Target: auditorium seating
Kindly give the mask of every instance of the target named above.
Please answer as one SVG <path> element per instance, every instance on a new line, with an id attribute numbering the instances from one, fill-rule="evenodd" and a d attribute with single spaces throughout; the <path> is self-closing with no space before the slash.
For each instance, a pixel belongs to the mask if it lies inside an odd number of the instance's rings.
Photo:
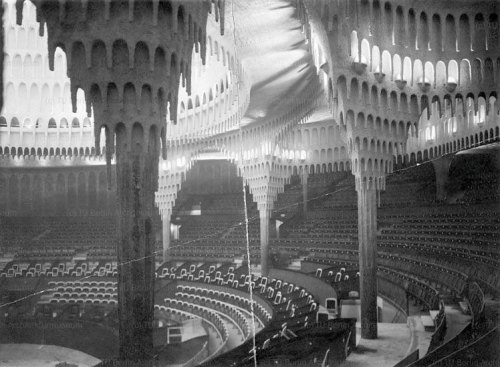
<path id="1" fill-rule="evenodd" d="M 344 209 L 342 210 L 356 209 L 357 202 L 356 195 L 354 188 L 354 176 L 350 174 L 346 174 L 344 171 L 340 173 L 331 175 L 333 176 L 325 175 L 326 179 L 329 179 L 330 184 L 322 195 L 316 195 L 312 197 L 311 204 L 315 211 L 330 211 L 334 209 Z M 308 181 L 311 181 L 311 176 Z M 318 176 L 316 175 L 312 177 Z"/>
<path id="2" fill-rule="evenodd" d="M 396 172 L 388 176 L 386 184 L 386 190 L 381 193 L 381 207 L 387 207 L 418 206 L 431 204 L 435 202 L 435 185 L 434 170 L 430 162 Z"/>
<path id="3" fill-rule="evenodd" d="M 495 153 L 477 154 L 469 154 L 457 155 L 450 167 L 448 190 L 448 195 L 451 201 L 462 204 L 468 205 L 472 205 L 484 203 L 498 202 L 500 198 L 499 171 L 497 162 L 498 158 Z"/>
<path id="4" fill-rule="evenodd" d="M 218 238 L 222 236 L 228 229 L 238 224 L 235 220 L 235 216 L 225 215 L 221 215 L 213 216 L 204 215 L 198 216 L 181 217 L 184 219 L 180 230 L 180 240 L 187 241 L 195 239 L 201 239 L 213 237 Z"/>
<path id="5" fill-rule="evenodd" d="M 116 280 L 103 281 L 91 280 L 86 281 L 48 281 L 49 291 L 44 293 L 40 298 L 39 303 L 68 303 L 91 304 L 102 304 L 117 305 L 117 285 Z"/>
<path id="6" fill-rule="evenodd" d="M 220 333 L 224 346 L 228 333 L 222 315 L 234 321 L 244 338 L 249 338 L 252 332 L 250 312 L 251 308 L 249 292 L 251 288 L 254 294 L 253 309 L 260 325 L 259 329 L 266 328 L 267 333 L 277 334 L 284 328 L 293 333 L 315 324 L 317 305 L 312 296 L 304 289 L 278 279 L 269 279 L 264 277 L 248 276 L 248 268 L 246 264 L 223 263 L 202 263 L 190 261 L 180 262 L 174 261 L 162 264 L 158 269 L 160 279 L 166 275 L 175 282 L 184 282 L 173 286 L 173 292 L 155 307 L 155 311 L 166 311 L 190 317 L 199 316 L 212 323 Z M 59 276 L 49 280 L 41 279 L 35 307 L 32 314 L 36 317 L 44 317 L 68 320 L 84 319 L 95 322 L 104 323 L 109 326 L 116 326 L 117 284 L 115 278 L 101 278 L 96 276 L 83 279 L 70 280 L 65 276 Z M 296 334 L 287 334 L 288 336 L 298 340 Z M 103 264 L 99 263 L 94 266 L 97 270 Z M 222 348 L 216 353 L 221 353 L 226 349 Z M 196 278 L 189 276 L 197 274 Z"/>
<path id="7" fill-rule="evenodd" d="M 496 189 L 494 179 L 486 175 L 465 188 L 461 199 L 452 204 L 434 201 L 435 181 L 431 163 L 398 172 L 388 177 L 386 190 L 381 196 L 381 206 L 378 210 L 378 292 L 402 311 L 394 317 L 400 322 L 408 310 L 418 308 L 424 317 L 432 310 L 429 324 L 433 332 L 429 354 L 442 353 L 455 344 L 442 343 L 447 332 L 446 319 L 442 299 L 446 297 L 460 302 L 464 311 L 471 314 L 473 328 L 484 322 L 484 294 L 500 295 L 500 286 L 498 241 L 500 237 L 500 214 L 496 202 L 488 203 L 485 198 L 492 198 L 490 190 L 481 191 L 485 186 Z M 171 262 L 157 264 L 156 278 L 174 281 L 174 292 L 157 306 L 157 310 L 182 313 L 185 317 L 207 316 L 217 328 L 223 328 L 225 322 L 214 317 L 219 312 L 233 320 L 246 339 L 252 334 L 248 316 L 251 309 L 250 290 L 253 294 L 255 315 L 264 328 L 257 347 L 261 357 L 285 340 L 298 338 L 299 333 L 316 325 L 317 305 L 313 297 L 303 288 L 277 280 L 248 275 L 247 252 L 247 235 L 241 196 L 236 194 L 227 198 L 191 199 L 202 203 L 202 216 L 180 216 L 180 239 L 171 242 Z M 116 286 L 117 267 L 113 236 L 117 224 L 111 218 L 55 217 L 38 220 L 3 217 L 2 222 L 8 229 L 3 235 L 3 251 L 10 249 L 16 256 L 0 264 L 0 278 L 38 277 L 52 289 L 42 294 L 38 301 L 41 314 L 48 310 L 74 317 L 103 318 L 117 305 Z M 352 175 L 343 173 L 338 175 L 321 174 L 309 175 L 308 184 L 309 205 L 307 215 L 293 215 L 301 211 L 302 187 L 297 183 L 287 186 L 287 191 L 278 197 L 277 211 L 292 208 L 280 230 L 280 238 L 270 240 L 272 251 L 285 251 L 300 261 L 307 272 L 331 284 L 340 295 L 359 288 L 356 194 Z M 258 213 L 252 203 L 249 213 L 250 253 L 252 264 L 260 260 Z M 461 343 L 472 343 L 480 332 L 466 329 L 461 337 Z M 92 282 L 80 281 L 79 277 L 92 277 Z M 245 355 L 253 348 L 246 344 Z M 68 311 L 68 306 L 78 306 Z M 314 191 L 319 198 L 311 196 Z"/>
<path id="8" fill-rule="evenodd" d="M 356 211 L 353 214 L 345 217 L 333 217 L 333 218 L 326 213 L 323 217 L 317 216 L 309 217 L 302 222 L 299 226 L 291 228 L 286 228 L 287 233 L 294 238 L 311 240 L 328 239 L 334 237 L 338 240 L 349 240 L 357 234 L 357 228 L 352 226 L 352 225 Z"/>
<path id="9" fill-rule="evenodd" d="M 405 290 L 400 287 L 398 283 L 393 283 L 388 279 L 379 277 L 377 282 L 378 292 L 380 296 L 384 297 L 384 299 L 397 307 L 401 311 L 397 314 L 396 314 L 392 322 L 407 323 L 408 303 L 407 294 Z"/>
<path id="10" fill-rule="evenodd" d="M 413 257 L 379 252 L 379 264 L 416 275 L 420 278 L 428 281 L 437 289 L 442 293 L 453 294 L 457 296 L 461 295 L 465 289 L 468 276 L 466 274 L 451 268 L 451 264 L 438 258 L 431 262 L 421 260 L 417 257 Z"/>
<path id="11" fill-rule="evenodd" d="M 382 206 L 378 212 L 378 275 L 379 293 L 394 302 L 400 310 L 407 311 L 408 296 L 422 306 L 421 311 L 432 310 L 432 335 L 429 353 L 436 359 L 435 354 L 444 356 L 452 352 L 452 346 L 458 349 L 482 339 L 479 331 L 471 332 L 466 329 L 450 342 L 442 344 L 447 331 L 444 307 L 440 299 L 447 294 L 464 301 L 464 309 L 474 315 L 484 315 L 484 297 L 483 290 L 498 296 L 500 289 L 498 273 L 500 226 L 497 197 L 489 196 L 492 190 L 484 190 L 483 200 L 476 198 L 453 205 L 433 202 L 434 185 L 431 165 L 418 167 L 388 179 L 386 192 L 382 194 Z M 323 217 L 334 223 L 345 218 L 350 209 L 344 207 L 341 213 L 331 209 L 325 216 L 324 205 L 321 211 L 312 206 L 306 220 L 300 223 L 293 223 L 296 229 L 288 232 L 288 237 L 271 242 L 277 248 L 290 248 L 307 255 L 301 261 L 310 268 L 316 263 L 319 267 L 316 275 L 331 283 L 339 290 L 353 279 L 345 280 L 349 267 L 357 267 L 357 237 L 342 241 L 346 233 L 340 225 L 336 234 L 332 223 L 328 238 L 319 240 L 311 236 L 302 235 L 301 230 L 322 226 Z M 473 197 L 481 191 L 479 187 L 492 186 L 493 179 L 486 178 L 476 187 L 468 187 L 463 198 Z M 357 218 L 352 214 L 350 224 L 346 224 L 346 228 L 352 228 L 354 233 L 357 226 Z M 355 289 L 355 284 L 348 284 L 347 289 Z M 484 316 L 477 316 L 478 320 L 484 320 Z M 487 197 L 494 201 L 487 204 Z M 489 328 L 485 328 L 482 333 L 488 332 Z M 426 365 L 418 362 L 415 366 Z M 471 325 L 475 325 L 474 316 Z M 499 189 L 497 184 L 493 191 Z"/>
<path id="12" fill-rule="evenodd" d="M 475 363 L 482 364 L 483 358 L 487 359 L 496 358 L 496 352 L 498 349 L 498 340 L 497 309 L 493 310 L 491 315 L 486 316 L 484 295 L 480 287 L 475 283 L 471 283 L 467 290 L 467 299 L 471 306 L 473 320 L 455 336 L 446 342 L 443 342 L 443 334 L 446 327 L 446 318 L 439 314 L 435 320 L 436 326 L 436 330 L 433 334 L 430 347 L 427 353 L 424 357 L 410 365 L 412 367 L 417 367 L 433 365 L 441 366 L 448 365 L 458 365 L 474 358 Z"/>
<path id="13" fill-rule="evenodd" d="M 500 237 L 500 224 L 498 206 L 493 205 L 477 204 L 473 206 L 460 205 L 438 204 L 433 200 L 435 187 L 432 163 L 428 163 L 398 172 L 388 177 L 386 192 L 382 194 L 382 206 L 378 212 L 378 246 L 382 262 L 389 267 L 408 272 L 418 277 L 437 280 L 432 283 L 440 292 L 457 296 L 462 295 L 467 278 L 477 279 L 487 291 L 496 294 L 500 293 L 500 278 L 496 270 L 499 266 L 500 254 L 496 245 Z M 280 239 L 271 240 L 271 247 L 278 251 L 287 251 L 302 259 L 306 263 L 315 263 L 327 266 L 357 260 L 357 211 L 349 208 L 355 208 L 356 202 L 353 185 L 348 189 L 354 192 L 352 197 L 337 194 L 323 199 L 321 205 L 310 205 L 307 217 L 283 224 Z M 339 208 L 334 210 L 336 204 L 328 202 L 338 200 Z M 403 199 L 402 194 L 411 197 L 412 201 Z M 345 205 L 345 200 L 350 201 L 352 205 Z M 398 207 L 396 203 L 403 204 L 403 208 Z M 343 180 L 336 187 L 342 187 Z M 420 191 L 414 192 L 417 185 Z"/>
<path id="14" fill-rule="evenodd" d="M 485 202 L 498 201 L 500 194 L 500 187 L 498 184 L 498 174 L 494 172 L 481 172 L 481 174 L 472 177 L 464 188 L 464 195 L 459 199 L 457 201 L 464 204 L 473 204 L 481 202 Z"/>
<path id="15" fill-rule="evenodd" d="M 379 264 L 378 269 L 378 277 L 406 289 L 407 292 L 424 305 L 426 309 L 437 309 L 439 302 L 439 292 L 434 288 L 430 282 L 415 275 L 410 274 L 405 271 L 399 271 Z M 332 259 L 326 265 L 330 265 L 324 269 L 319 269 L 314 275 L 330 283 L 338 290 L 340 285 L 349 290 L 359 290 L 357 260 L 339 261 Z"/>
<path id="16" fill-rule="evenodd" d="M 242 333 L 245 339 L 249 337 L 251 332 L 250 324 L 249 324 L 247 319 L 243 313 L 233 306 L 224 302 L 207 297 L 195 295 L 190 294 L 182 292 L 176 292 L 175 295 L 177 301 L 181 300 L 186 302 L 191 305 L 198 305 L 204 309 L 206 308 L 215 310 L 222 313 L 232 320 L 233 323 L 238 326 Z M 165 301 L 167 304 L 172 299 L 166 298 Z"/>
<path id="17" fill-rule="evenodd" d="M 355 319 L 343 319 L 331 320 L 319 324 L 315 322 L 304 323 L 306 316 L 300 316 L 289 319 L 287 323 L 283 324 L 278 323 L 269 325 L 255 336 L 255 345 L 251 339 L 240 346 L 200 366 L 254 366 L 254 352 L 260 365 L 284 365 L 291 363 L 310 365 L 323 361 L 337 365 L 340 361 L 345 359 L 350 350 L 355 344 L 353 337 Z"/>
<path id="18" fill-rule="evenodd" d="M 162 303 L 164 304 L 155 304 L 155 310 L 184 316 L 185 317 L 193 317 L 191 316 L 199 317 L 211 324 L 214 329 L 218 332 L 221 340 L 222 341 L 219 347 L 209 358 L 213 358 L 220 354 L 224 349 L 227 342 L 229 333 L 225 324 L 220 316 L 215 312 L 207 308 L 196 305 L 190 304 L 188 302 L 167 298 Z"/>
<path id="19" fill-rule="evenodd" d="M 192 195 L 185 198 L 183 203 L 176 211 L 173 216 L 181 227 L 179 239 L 171 242 L 170 258 L 180 260 L 192 259 L 201 260 L 211 259 L 213 261 L 232 261 L 236 258 L 246 254 L 247 237 L 247 229 L 245 218 L 243 196 L 241 192 L 225 195 Z M 248 232 L 251 245 L 258 245 L 260 237 L 259 215 L 251 195 L 247 195 L 248 223 Z M 201 215 L 185 215 L 190 209 L 193 204 L 200 205 L 201 209 Z"/>
<path id="20" fill-rule="evenodd" d="M 78 251 L 85 251 L 104 248 L 114 248 L 114 241 L 116 230 L 115 218 L 99 216 L 60 216 L 56 217 L 1 217 L 0 221 L 5 229 L 1 234 L 3 252 L 14 252 L 20 257 L 25 257 L 30 259 L 56 257 L 71 257 Z"/>
<path id="21" fill-rule="evenodd" d="M 286 215 L 297 211 L 297 206 L 301 205 L 302 195 L 302 187 L 301 183 L 296 185 L 285 185 L 285 188 L 283 192 L 278 194 L 277 200 L 275 204 L 275 211 L 277 216 L 280 216 L 281 214 Z"/>
<path id="22" fill-rule="evenodd" d="M 200 286 L 192 285 L 177 285 L 177 290 L 184 294 L 190 294 L 215 300 L 236 306 L 249 312 L 252 310 L 250 299 L 232 293 L 229 289 L 226 291 L 218 290 L 214 290 Z M 263 324 L 265 324 L 271 320 L 272 316 L 262 305 L 254 301 L 253 304 L 253 310 L 256 316 L 261 322 Z"/>
<path id="23" fill-rule="evenodd" d="M 317 305 L 311 295 L 304 289 L 277 279 L 270 279 L 263 277 L 248 276 L 246 264 L 239 265 L 228 263 L 218 265 L 211 263 L 201 265 L 193 268 L 191 263 L 170 262 L 157 270 L 168 269 L 169 274 L 184 274 L 181 279 L 175 279 L 184 283 L 178 283 L 175 288 L 176 299 L 169 298 L 165 299 L 164 306 L 177 308 L 186 312 L 196 312 L 200 314 L 214 310 L 221 312 L 235 321 L 241 329 L 245 337 L 249 336 L 249 327 L 247 317 L 242 317 L 242 310 L 250 310 L 250 303 L 248 293 L 250 286 L 254 294 L 254 309 L 258 318 L 267 326 L 257 335 L 257 339 L 262 345 L 261 349 L 266 349 L 271 346 L 271 342 L 280 344 L 292 338 L 293 342 L 301 340 L 298 335 L 302 330 L 314 331 L 310 328 L 316 324 L 316 317 Z M 245 356 L 250 352 L 251 344 L 245 343 L 235 352 Z M 272 315 L 261 302 L 272 307 L 273 311 Z M 343 324 L 337 331 L 342 334 L 347 326 Z M 246 297 L 235 295 L 235 291 L 247 293 Z M 188 277 L 198 272 L 197 279 Z M 344 333 L 344 337 L 342 343 L 346 343 Z M 224 354 L 226 359 L 229 354 Z"/>
<path id="24" fill-rule="evenodd" d="M 42 261 L 38 260 L 29 262 L 16 261 L 9 262 L 0 272 L 0 278 L 5 277 L 69 277 L 97 276 L 100 277 L 112 277 L 117 276 L 117 261 L 92 261 L 74 260 L 60 261 L 56 260 L 46 261 Z"/>

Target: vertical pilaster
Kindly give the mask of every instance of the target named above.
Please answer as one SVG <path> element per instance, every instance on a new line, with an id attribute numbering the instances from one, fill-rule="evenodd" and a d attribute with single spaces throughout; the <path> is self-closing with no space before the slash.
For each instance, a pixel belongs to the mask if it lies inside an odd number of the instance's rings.
<path id="1" fill-rule="evenodd" d="M 163 254 L 163 261 L 165 262 L 169 261 L 169 252 L 171 241 L 171 218 L 170 214 L 167 214 L 162 217 L 162 232 Z"/>
<path id="2" fill-rule="evenodd" d="M 447 156 L 443 156 L 438 159 L 432 160 L 432 163 L 434 167 L 436 180 L 436 200 L 441 201 L 446 200 L 446 186 L 448 182 L 449 169 L 452 161 L 455 155 L 449 155 Z"/>
<path id="3" fill-rule="evenodd" d="M 376 241 L 377 229 L 377 191 L 374 184 L 365 182 L 357 185 L 358 207 L 358 227 L 359 249 L 360 289 L 361 311 L 361 337 L 367 339 L 377 339 L 377 245 Z"/>
<path id="4" fill-rule="evenodd" d="M 269 241 L 270 235 L 269 226 L 271 214 L 271 209 L 267 208 L 263 208 L 259 210 L 260 222 L 260 238 L 261 270 L 262 276 L 267 276 L 269 272 Z"/>
<path id="5" fill-rule="evenodd" d="M 304 170 L 301 176 L 302 191 L 303 203 L 303 213 L 305 217 L 307 216 L 308 206 L 308 172 Z"/>

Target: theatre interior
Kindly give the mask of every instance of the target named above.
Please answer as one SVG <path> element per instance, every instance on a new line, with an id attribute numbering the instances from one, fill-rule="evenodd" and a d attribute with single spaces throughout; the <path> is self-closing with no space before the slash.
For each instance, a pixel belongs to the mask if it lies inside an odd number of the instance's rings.
<path id="1" fill-rule="evenodd" d="M 500 0 L 2 0 L 0 48 L 0 218 L 0 367 L 82 367 L 131 366 L 162 367 L 255 366 L 387 367 L 496 366 L 500 360 L 499 314 L 500 296 L 500 48 Z"/>

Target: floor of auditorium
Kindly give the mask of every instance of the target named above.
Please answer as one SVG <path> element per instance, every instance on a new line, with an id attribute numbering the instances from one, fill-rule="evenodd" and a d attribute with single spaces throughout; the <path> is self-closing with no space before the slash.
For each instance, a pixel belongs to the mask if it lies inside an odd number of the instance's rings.
<path id="1" fill-rule="evenodd" d="M 362 367 L 360 366 L 381 367 L 394 366 L 416 348 L 424 349 L 424 354 L 428 347 L 432 333 L 424 331 L 423 326 L 417 317 L 410 317 L 411 327 L 403 323 L 378 323 L 378 338 L 374 340 L 361 339 L 361 333 L 360 324 L 357 322 L 357 347 L 348 357 L 344 363 L 342 363 L 342 367 Z"/>
<path id="2" fill-rule="evenodd" d="M 356 347 L 342 364 L 342 367 L 358 367 L 365 366 L 382 367 L 395 365 L 406 356 L 418 348 L 422 357 L 426 353 L 433 333 L 425 330 L 420 318 L 418 315 L 408 317 L 408 323 L 378 323 L 378 339 L 374 340 L 361 339 L 360 323 L 356 324 L 357 330 Z M 82 367 L 96 365 L 99 360 L 87 354 L 72 349 L 49 345 L 21 344 L 0 344 L 0 367 L 7 366 L 30 367 L 35 366 L 45 367 L 52 366 L 62 361 Z M 457 334 L 465 324 L 467 317 L 449 308 L 447 317 L 453 326 L 448 331 L 447 336 Z M 233 348 L 243 342 L 241 334 L 234 326 L 226 321 L 226 326 L 229 332 L 229 349 Z M 208 329 L 209 336 L 209 352 L 219 349 L 220 343 L 213 330 Z M 256 331 L 260 331 L 260 326 Z"/>
<path id="3" fill-rule="evenodd" d="M 375 340 L 360 339 L 359 323 L 357 327 L 357 347 L 342 365 L 346 367 L 370 366 L 379 367 L 394 365 L 402 359 L 415 344 L 420 347 L 428 345 L 431 333 L 420 330 L 412 330 L 405 324 L 395 324 L 379 323 L 379 338 Z M 87 354 L 78 351 L 56 346 L 27 344 L 0 344 L 0 367 L 6 366 L 29 367 L 52 367 L 59 361 L 64 361 L 70 364 L 75 364 L 81 367 L 92 366 L 97 364 L 99 360 Z M 238 344 L 241 342 L 234 329 L 228 325 L 231 336 L 232 343 Z M 212 335 L 210 349 L 217 349 L 218 345 L 216 339 Z"/>
<path id="4" fill-rule="evenodd" d="M 88 367 L 95 366 L 100 360 L 82 352 L 67 348 L 51 345 L 19 344 L 0 344 L 0 367 L 34 367 L 53 367 L 59 362 L 63 361 L 71 365 L 76 365 L 79 367 Z"/>
<path id="5" fill-rule="evenodd" d="M 417 349 L 419 349 L 420 358 L 426 354 L 429 347 L 432 336 L 432 332 L 425 330 L 420 317 L 427 313 L 413 310 L 413 316 L 408 317 L 407 324 L 401 323 L 378 323 L 378 339 L 374 340 L 361 339 L 360 323 L 357 323 L 357 348 L 349 355 L 347 359 L 342 365 L 342 367 L 359 367 L 363 366 L 378 367 L 383 367 L 395 365 L 408 355 Z M 470 316 L 462 314 L 458 306 L 449 300 L 445 300 L 445 310 L 448 328 L 444 338 L 445 342 L 459 334 L 462 330 L 470 321 Z"/>

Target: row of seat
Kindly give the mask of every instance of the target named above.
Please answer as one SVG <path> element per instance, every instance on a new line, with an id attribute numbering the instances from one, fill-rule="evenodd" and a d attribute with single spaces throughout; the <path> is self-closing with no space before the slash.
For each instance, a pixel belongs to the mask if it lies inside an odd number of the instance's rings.
<path id="1" fill-rule="evenodd" d="M 215 270 L 212 268 L 211 274 L 205 276 L 203 280 L 204 284 L 214 284 L 229 287 L 243 291 L 248 292 L 250 287 L 252 287 L 253 292 L 258 295 L 267 299 L 273 305 L 286 304 L 286 310 L 293 308 L 296 300 L 300 298 L 306 297 L 309 303 L 313 302 L 312 296 L 304 289 L 278 279 L 272 279 L 270 280 L 266 277 L 249 276 L 247 273 L 247 267 L 244 265 L 237 267 L 231 264 L 225 264 Z M 192 264 L 187 263 L 177 267 L 176 271 L 181 269 L 180 273 L 183 273 L 182 269 L 188 269 L 195 273 L 195 269 Z M 196 280 L 189 277 L 183 280 L 194 281 Z M 198 277 L 198 282 L 202 279 Z"/>
<path id="2" fill-rule="evenodd" d="M 417 275 L 420 278 L 426 279 L 437 289 L 443 292 L 457 296 L 459 296 L 464 292 L 468 278 L 467 274 L 461 272 L 450 268 L 446 266 L 442 263 L 438 264 L 422 261 L 418 258 L 411 258 L 413 257 L 384 253 L 379 253 L 379 264 L 398 270 Z"/>
<path id="3" fill-rule="evenodd" d="M 420 260 L 421 258 L 398 254 L 378 252 L 378 263 L 383 266 L 425 279 L 434 287 L 442 291 L 458 296 L 462 294 L 466 286 L 468 279 L 468 275 L 447 266 L 448 264 L 435 259 L 434 263 Z M 327 261 L 331 255 L 333 261 L 341 260 L 356 262 L 358 261 L 358 252 L 354 251 L 348 251 L 330 252 L 325 254 Z M 306 260 L 312 262 L 316 261 L 318 257 L 310 257 Z M 338 272 L 335 276 L 335 280 L 342 277 L 342 273 Z"/>
<path id="4" fill-rule="evenodd" d="M 212 323 L 221 334 L 223 341 L 226 341 L 229 335 L 225 324 L 219 315 L 215 312 L 205 307 L 198 306 L 185 301 L 167 298 L 160 304 L 155 304 L 154 308 L 158 310 L 171 310 L 175 309 L 190 314 L 198 316 Z"/>
<path id="5" fill-rule="evenodd" d="M 60 262 L 58 261 L 42 263 L 35 261 L 29 263 L 25 262 L 12 261 L 5 266 L 0 272 L 0 278 L 4 277 L 8 278 L 15 277 L 56 277 L 73 276 L 77 277 L 86 276 L 112 277 L 116 277 L 118 273 L 116 261 L 70 261 Z"/>
<path id="6" fill-rule="evenodd" d="M 249 337 L 251 332 L 250 326 L 247 319 L 243 313 L 236 308 L 231 305 L 212 298 L 202 296 L 194 295 L 187 293 L 180 292 L 176 292 L 175 296 L 177 300 L 183 300 L 195 305 L 208 308 L 222 313 L 226 316 L 231 319 L 233 323 L 237 325 L 242 331 L 245 339 Z M 164 300 L 167 302 L 168 298 Z"/>
<path id="7" fill-rule="evenodd" d="M 393 283 L 404 289 L 410 294 L 423 303 L 430 309 L 437 309 L 439 304 L 439 292 L 432 286 L 430 282 L 415 275 L 409 274 L 404 271 L 399 271 L 379 264 L 377 276 Z M 357 268 L 359 266 L 357 259 L 349 260 L 343 260 L 325 259 L 329 262 L 324 262 L 333 268 L 334 270 L 327 270 L 320 269 L 316 272 L 316 276 L 328 280 L 333 283 L 337 280 L 341 282 L 349 281 L 352 285 L 359 284 L 358 278 L 359 274 Z M 335 269 L 341 269 L 342 268 L 355 270 L 346 270 L 342 271 L 339 277 Z"/>
<path id="8" fill-rule="evenodd" d="M 237 306 L 248 311 L 252 311 L 252 304 L 249 298 L 242 297 L 234 294 L 229 291 L 222 291 L 209 289 L 196 286 L 182 285 L 177 285 L 177 290 L 186 294 L 190 294 L 208 297 L 214 299 Z M 265 324 L 271 320 L 272 316 L 264 307 L 254 300 L 253 303 L 253 310 L 257 317 Z"/>

